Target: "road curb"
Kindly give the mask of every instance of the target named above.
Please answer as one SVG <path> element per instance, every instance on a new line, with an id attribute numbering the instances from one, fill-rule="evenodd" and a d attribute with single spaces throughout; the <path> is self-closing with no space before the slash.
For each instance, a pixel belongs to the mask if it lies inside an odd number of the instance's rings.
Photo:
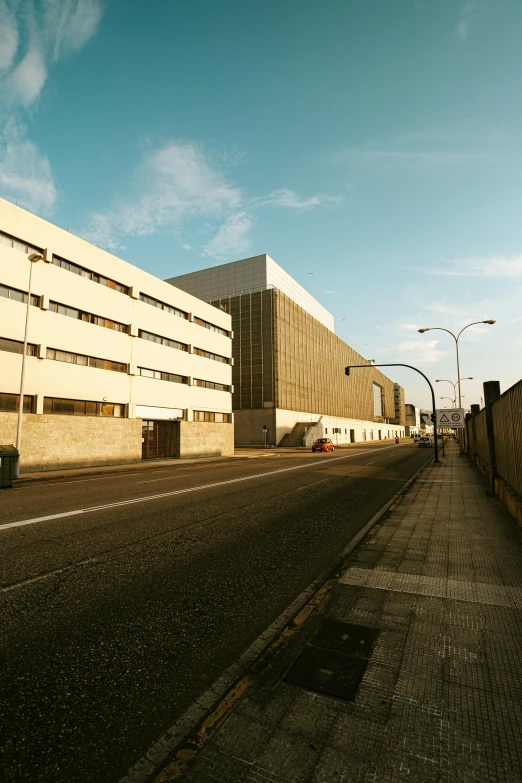
<path id="1" fill-rule="evenodd" d="M 416 472 L 350 541 L 329 567 L 323 571 L 243 653 L 176 722 L 121 779 L 118 783 L 169 783 L 179 777 L 187 766 L 193 763 L 199 752 L 224 719 L 250 689 L 255 677 L 278 648 L 301 628 L 303 624 L 326 599 L 339 580 L 345 559 L 378 522 L 394 507 L 432 460 L 431 455 Z"/>

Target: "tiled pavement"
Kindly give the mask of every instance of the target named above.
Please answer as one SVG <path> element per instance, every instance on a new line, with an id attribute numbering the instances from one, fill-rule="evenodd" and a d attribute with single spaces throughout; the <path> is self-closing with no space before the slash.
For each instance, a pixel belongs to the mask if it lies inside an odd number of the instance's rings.
<path id="1" fill-rule="evenodd" d="M 181 779 L 195 783 L 379 783 L 401 781 L 412 783 L 489 783 L 522 781 L 522 535 L 495 499 L 487 496 L 482 478 L 453 445 L 440 467 L 427 468 L 392 513 L 353 552 L 327 606 L 302 631 L 298 644 L 285 652 L 260 678 L 211 739 Z M 325 617 L 381 629 L 354 703 L 323 696 L 282 681 L 285 672 Z"/>

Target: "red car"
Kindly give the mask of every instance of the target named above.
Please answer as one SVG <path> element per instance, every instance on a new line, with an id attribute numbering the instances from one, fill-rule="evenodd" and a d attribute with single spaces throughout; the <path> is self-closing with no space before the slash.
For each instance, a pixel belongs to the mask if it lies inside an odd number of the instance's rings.
<path id="1" fill-rule="evenodd" d="M 312 446 L 312 452 L 321 451 L 321 452 L 334 451 L 334 445 L 331 439 L 325 438 L 320 438 L 315 441 Z"/>

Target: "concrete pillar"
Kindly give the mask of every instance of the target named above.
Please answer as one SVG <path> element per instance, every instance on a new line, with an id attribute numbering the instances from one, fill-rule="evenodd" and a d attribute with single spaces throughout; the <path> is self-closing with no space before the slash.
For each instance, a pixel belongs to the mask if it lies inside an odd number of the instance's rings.
<path id="1" fill-rule="evenodd" d="M 486 422 L 488 442 L 490 458 L 490 485 L 494 490 L 494 482 L 496 475 L 496 453 L 495 446 L 494 427 L 492 405 L 500 396 L 500 383 L 497 381 L 488 381 L 483 384 L 486 415 Z"/>

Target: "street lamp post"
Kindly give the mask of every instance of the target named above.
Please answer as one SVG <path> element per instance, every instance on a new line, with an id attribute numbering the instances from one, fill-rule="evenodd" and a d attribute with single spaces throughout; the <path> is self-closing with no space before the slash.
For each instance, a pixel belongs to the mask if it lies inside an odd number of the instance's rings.
<path id="1" fill-rule="evenodd" d="M 422 328 L 417 331 L 420 333 L 424 333 L 433 330 L 439 330 L 447 332 L 454 338 L 456 346 L 457 379 L 459 403 L 459 408 L 461 408 L 461 387 L 460 383 L 461 379 L 460 373 L 459 354 L 459 350 L 458 341 L 463 331 L 471 326 L 479 324 L 487 324 L 492 325 L 496 323 L 496 321 L 492 319 L 471 323 L 467 325 L 456 335 L 449 330 L 441 327 L 436 327 Z"/>
<path id="2" fill-rule="evenodd" d="M 20 468 L 20 450 L 22 433 L 23 413 L 24 392 L 25 378 L 25 367 L 27 350 L 28 332 L 29 317 L 31 300 L 31 286 L 33 265 L 44 258 L 41 253 L 33 253 L 28 256 L 30 264 L 29 278 L 27 300 L 25 325 L 21 373 L 19 401 L 16 438 L 16 448 L 18 452 L 18 456 L 15 473 L 15 478 L 19 478 Z"/>
<path id="3" fill-rule="evenodd" d="M 455 400 L 454 398 L 454 405 L 456 405 L 456 400 L 457 396 L 456 387 L 458 382 L 452 382 L 451 380 L 445 379 L 437 379 L 436 382 L 449 382 L 453 387 Z M 464 377 L 459 379 L 462 380 L 473 380 L 473 377 Z"/>
<path id="4" fill-rule="evenodd" d="M 432 400 L 432 418 L 434 433 L 434 463 L 439 464 L 437 434 L 436 407 L 434 390 L 432 385 L 428 378 L 424 373 L 414 366 L 401 363 L 396 363 L 376 364 L 372 362 L 371 364 L 361 365 L 353 365 L 345 367 L 345 374 L 349 377 L 351 369 L 356 368 L 381 367 L 398 366 L 406 367 L 415 371 L 424 377 L 430 388 Z"/>

